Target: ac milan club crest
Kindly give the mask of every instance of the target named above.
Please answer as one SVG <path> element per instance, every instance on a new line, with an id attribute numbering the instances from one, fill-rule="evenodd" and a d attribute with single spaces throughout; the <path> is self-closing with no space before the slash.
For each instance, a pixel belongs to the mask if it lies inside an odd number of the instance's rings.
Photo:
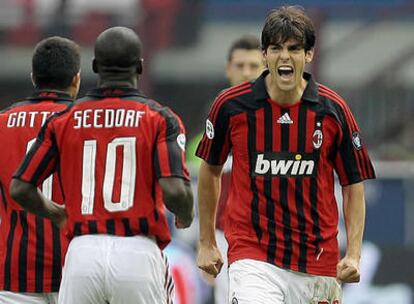
<path id="1" fill-rule="evenodd" d="M 315 130 L 312 136 L 312 142 L 315 149 L 319 149 L 321 147 L 323 140 L 323 134 L 321 130 L 320 129 L 316 129 L 318 130 Z"/>

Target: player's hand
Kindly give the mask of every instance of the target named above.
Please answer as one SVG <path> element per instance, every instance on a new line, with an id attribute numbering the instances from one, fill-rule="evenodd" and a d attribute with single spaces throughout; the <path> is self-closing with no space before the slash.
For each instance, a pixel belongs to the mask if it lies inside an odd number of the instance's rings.
<path id="1" fill-rule="evenodd" d="M 181 218 L 177 216 L 175 216 L 175 225 L 177 229 L 181 229 L 188 228 L 191 224 L 193 220 L 194 216 L 194 210 L 192 210 L 191 214 L 186 218 Z"/>
<path id="2" fill-rule="evenodd" d="M 223 265 L 223 259 L 219 250 L 215 245 L 209 245 L 200 243 L 198 251 L 197 261 L 197 265 L 200 269 L 213 276 L 216 277 L 220 271 Z"/>
<path id="3" fill-rule="evenodd" d="M 190 225 L 185 225 L 185 223 L 177 217 L 175 217 L 175 225 L 177 229 L 183 229 L 188 227 Z"/>
<path id="4" fill-rule="evenodd" d="M 336 275 L 337 280 L 341 283 L 355 283 L 360 281 L 359 259 L 349 257 L 345 256 L 337 265 L 337 277 Z"/>

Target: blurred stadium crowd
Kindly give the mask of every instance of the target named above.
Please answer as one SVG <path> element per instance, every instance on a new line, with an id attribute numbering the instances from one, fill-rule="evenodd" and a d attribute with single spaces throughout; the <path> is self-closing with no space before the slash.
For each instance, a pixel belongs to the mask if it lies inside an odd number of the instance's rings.
<path id="1" fill-rule="evenodd" d="M 190 139 L 203 129 L 205 116 L 212 99 L 220 90 L 228 86 L 224 71 L 228 49 L 233 40 L 245 34 L 259 35 L 267 11 L 282 4 L 300 4 L 310 12 L 319 33 L 316 50 L 318 60 L 312 64 L 311 71 L 318 80 L 339 91 L 349 103 L 363 131 L 363 139 L 370 149 L 378 174 L 378 180 L 367 182 L 367 224 L 363 257 L 363 283 L 344 289 L 344 303 L 366 304 L 373 303 L 394 303 L 407 304 L 414 303 L 414 225 L 411 218 L 414 213 L 414 76 L 414 1 L 408 0 L 321 1 L 216 0 L 1 0 L 0 7 L 0 108 L 6 108 L 11 101 L 28 96 L 32 89 L 30 78 L 30 57 L 34 45 L 45 36 L 58 35 L 71 38 L 82 46 L 82 80 L 80 96 L 95 84 L 96 78 L 91 69 L 92 47 L 97 35 L 109 26 L 122 25 L 135 29 L 141 36 L 144 46 L 144 76 L 140 84 L 142 91 L 174 109 L 183 118 Z M 176 234 L 176 240 L 167 248 L 176 281 L 178 304 L 213 303 L 212 284 L 202 276 L 196 268 L 194 251 L 198 234 L 198 224 L 194 223 L 190 229 Z M 194 184 L 197 180 L 197 168 L 194 164 L 192 169 Z M 190 163 L 194 156 L 189 155 Z"/>

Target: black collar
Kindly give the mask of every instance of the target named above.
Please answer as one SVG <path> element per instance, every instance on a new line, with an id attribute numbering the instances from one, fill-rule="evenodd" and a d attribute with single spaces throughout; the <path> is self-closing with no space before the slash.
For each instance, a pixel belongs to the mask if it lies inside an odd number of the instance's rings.
<path id="1" fill-rule="evenodd" d="M 140 93 L 138 89 L 134 88 L 110 87 L 106 88 L 97 88 L 93 89 L 87 93 L 88 96 L 99 97 L 97 98 L 108 97 L 119 97 L 134 96 L 138 96 L 145 97 L 144 95 Z"/>
<path id="2" fill-rule="evenodd" d="M 304 72 L 303 76 L 308 82 L 301 99 L 304 101 L 318 102 L 318 87 L 317 83 L 313 79 L 310 73 Z M 269 97 L 266 87 L 265 82 L 265 77 L 269 74 L 269 70 L 265 70 L 253 83 L 252 87 L 254 95 L 256 100 L 267 100 Z"/>
<path id="3" fill-rule="evenodd" d="M 49 100 L 64 101 L 73 101 L 73 98 L 67 93 L 62 91 L 52 90 L 36 90 L 33 95 L 27 98 L 28 100 L 33 101 Z"/>

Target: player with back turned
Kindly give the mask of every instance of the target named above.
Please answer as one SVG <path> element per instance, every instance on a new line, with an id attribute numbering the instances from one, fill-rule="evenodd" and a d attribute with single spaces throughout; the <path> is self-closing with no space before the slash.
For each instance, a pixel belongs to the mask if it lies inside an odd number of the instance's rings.
<path id="1" fill-rule="evenodd" d="M 200 168 L 199 181 L 200 237 L 198 264 L 201 269 L 214 275 L 220 271 L 222 260 L 214 235 L 215 216 L 222 166 L 231 150 L 233 157 L 232 180 L 227 206 L 225 232 L 229 245 L 229 302 L 238 304 L 255 303 L 269 304 L 282 303 L 296 304 L 301 303 L 338 304 L 341 300 L 341 289 L 338 282 L 358 282 L 360 277 L 359 265 L 363 232 L 365 220 L 364 180 L 376 177 L 366 149 L 361 138 L 360 131 L 347 104 L 337 93 L 316 82 L 309 73 L 304 72 L 304 66 L 312 61 L 315 41 L 315 33 L 311 20 L 300 7 L 281 7 L 268 15 L 262 31 L 262 49 L 268 69 L 253 83 L 244 83 L 224 91 L 216 98 L 206 122 L 206 131 L 196 153 L 204 160 Z M 347 239 L 346 255 L 340 260 L 337 237 L 338 227 L 338 212 L 334 194 L 334 170 L 338 175 L 342 188 Z"/>
<path id="2" fill-rule="evenodd" d="M 0 303 L 7 304 L 25 303 L 30 304 L 50 304 L 57 303 L 57 293 L 59 289 L 63 259 L 67 246 L 67 240 L 60 232 L 58 227 L 50 221 L 26 212 L 10 197 L 9 186 L 13 174 L 18 167 L 26 152 L 34 142 L 41 127 L 52 113 L 64 110 L 72 103 L 78 92 L 80 81 L 80 58 L 79 47 L 73 42 L 67 39 L 59 37 L 50 37 L 38 43 L 34 50 L 32 58 L 32 81 L 36 90 L 32 96 L 23 101 L 15 103 L 0 114 L 0 182 L 0 218 L 1 222 L 0 231 Z M 63 203 L 62 193 L 58 177 L 54 176 L 44 181 L 41 188 L 45 196 L 59 203 Z"/>
<path id="3" fill-rule="evenodd" d="M 172 303 L 173 285 L 166 260 L 161 250 L 171 239 L 165 215 L 165 206 L 175 214 L 177 228 L 189 227 L 193 218 L 193 199 L 184 155 L 185 145 L 185 130 L 180 118 L 169 109 L 141 94 L 136 88 L 139 76 L 142 72 L 141 43 L 134 31 L 123 27 L 113 27 L 100 34 L 95 44 L 95 56 L 92 69 L 99 74 L 98 86 L 68 110 L 53 117 L 42 130 L 37 140 L 17 172 L 11 186 L 11 191 L 17 201 L 30 211 L 52 219 L 62 226 L 67 222 L 66 228 L 71 239 L 66 257 L 58 303 Z M 65 195 L 65 210 L 35 191 L 35 187 L 57 169 L 59 173 Z"/>

